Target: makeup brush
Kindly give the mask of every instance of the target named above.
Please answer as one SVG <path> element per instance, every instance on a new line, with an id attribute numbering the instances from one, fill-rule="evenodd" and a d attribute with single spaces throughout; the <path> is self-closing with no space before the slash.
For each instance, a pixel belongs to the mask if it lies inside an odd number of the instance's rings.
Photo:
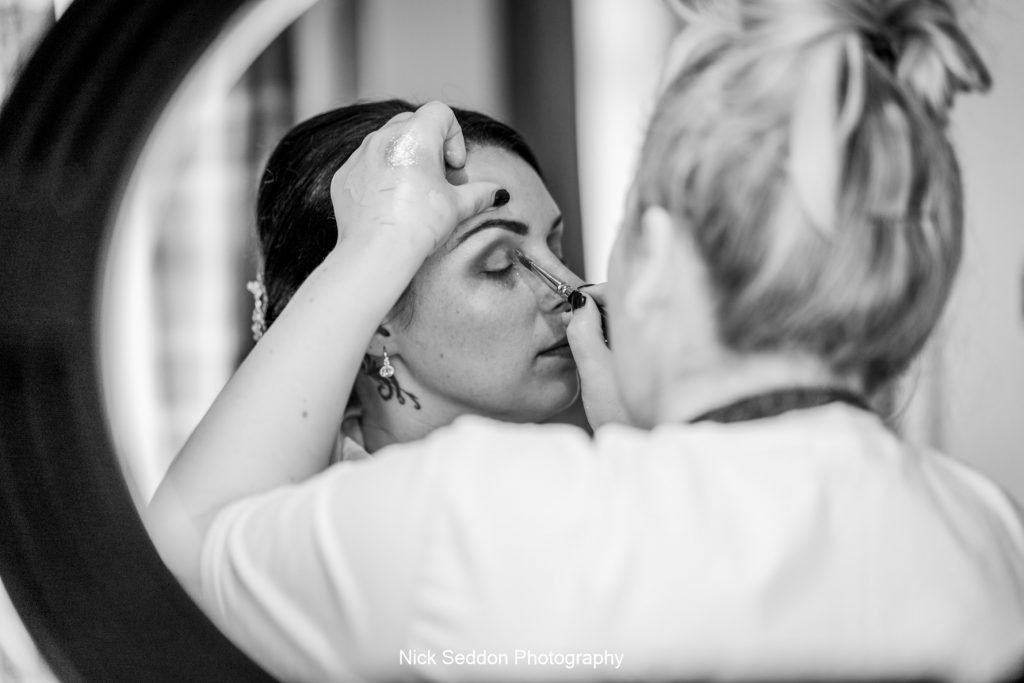
<path id="1" fill-rule="evenodd" d="M 512 253 L 516 260 L 536 276 L 565 301 L 569 303 L 572 310 L 582 307 L 585 303 L 586 298 L 584 293 L 562 281 L 547 271 L 517 248 Z M 606 344 L 608 343 L 607 318 L 604 308 L 595 299 L 594 303 L 597 307 L 601 318 L 602 334 Z"/>

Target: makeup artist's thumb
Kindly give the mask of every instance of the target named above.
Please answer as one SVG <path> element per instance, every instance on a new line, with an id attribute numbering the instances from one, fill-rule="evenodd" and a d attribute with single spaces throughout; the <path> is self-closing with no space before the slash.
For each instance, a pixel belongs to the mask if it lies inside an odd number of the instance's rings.
<path id="1" fill-rule="evenodd" d="M 567 339 L 581 374 L 588 374 L 592 370 L 597 371 L 606 364 L 610 369 L 611 359 L 611 353 L 604 341 L 598 309 L 592 297 L 584 295 L 584 305 L 573 310 L 566 329 Z"/>
<path id="2" fill-rule="evenodd" d="M 479 181 L 452 186 L 455 197 L 458 221 L 461 222 L 485 211 L 502 206 L 508 203 L 510 199 L 509 192 L 496 183 L 491 182 Z"/>
<path id="3" fill-rule="evenodd" d="M 594 429 L 608 422 L 626 422 L 626 415 L 619 394 L 613 366 L 612 352 L 605 343 L 598 308 L 592 297 L 587 296 L 584 306 L 575 309 L 567 326 L 567 338 L 579 372 L 583 405 L 588 420 Z"/>

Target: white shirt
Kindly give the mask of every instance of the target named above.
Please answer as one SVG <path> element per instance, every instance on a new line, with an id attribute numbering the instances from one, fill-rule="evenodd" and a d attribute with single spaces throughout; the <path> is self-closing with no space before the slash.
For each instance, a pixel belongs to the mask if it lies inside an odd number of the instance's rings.
<path id="1" fill-rule="evenodd" d="M 441 680 L 602 680 L 691 678 L 940 676 L 960 680 L 989 680 L 1024 661 L 1024 532 L 1018 511 L 998 488 L 963 465 L 941 455 L 905 446 L 874 415 L 837 404 L 734 424 L 665 425 L 651 431 L 608 425 L 590 438 L 573 426 L 510 425 L 466 416 L 422 441 L 387 448 L 372 459 L 335 466 L 308 481 L 236 503 L 217 515 L 201 558 L 204 602 L 224 631 L 270 671 L 287 680 L 395 680 L 428 677 Z"/>
<path id="2" fill-rule="evenodd" d="M 329 464 L 333 465 L 343 462 L 352 462 L 373 457 L 365 448 L 362 426 L 362 409 L 356 405 L 347 408 L 330 457 Z"/>

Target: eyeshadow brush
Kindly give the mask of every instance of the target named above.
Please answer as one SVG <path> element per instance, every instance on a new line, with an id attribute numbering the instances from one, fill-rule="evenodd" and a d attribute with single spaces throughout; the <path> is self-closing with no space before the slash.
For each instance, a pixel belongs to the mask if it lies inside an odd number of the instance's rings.
<path id="1" fill-rule="evenodd" d="M 562 281 L 547 271 L 517 248 L 511 253 L 517 261 L 535 275 L 570 306 L 574 310 L 583 306 L 586 298 L 584 293 Z M 598 309 L 601 319 L 602 332 L 605 342 L 608 343 L 607 318 L 604 308 L 595 299 L 594 302 Z"/>

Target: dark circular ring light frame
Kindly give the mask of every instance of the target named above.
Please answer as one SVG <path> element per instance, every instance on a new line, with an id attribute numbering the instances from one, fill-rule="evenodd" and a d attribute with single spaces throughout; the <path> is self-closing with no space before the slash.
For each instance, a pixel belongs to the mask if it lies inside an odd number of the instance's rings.
<path id="1" fill-rule="evenodd" d="M 98 375 L 98 291 L 108 230 L 131 171 L 161 112 L 185 77 L 236 12 L 259 0 L 81 0 L 72 3 L 27 62 L 0 115 L 0 576 L 25 625 L 54 672 L 62 681 L 217 681 L 273 681 L 210 623 L 163 565 L 141 523 L 109 435 Z"/>
<path id="2" fill-rule="evenodd" d="M 203 615 L 161 563 L 139 519 L 108 433 L 98 375 L 96 291 L 101 278 L 106 234 L 132 168 L 161 111 L 188 72 L 235 13 L 254 0 L 91 0 L 72 4 L 31 56 L 0 114 L 0 572 L 14 604 L 47 662 L 62 681 L 257 681 L 273 680 L 238 650 Z"/>

